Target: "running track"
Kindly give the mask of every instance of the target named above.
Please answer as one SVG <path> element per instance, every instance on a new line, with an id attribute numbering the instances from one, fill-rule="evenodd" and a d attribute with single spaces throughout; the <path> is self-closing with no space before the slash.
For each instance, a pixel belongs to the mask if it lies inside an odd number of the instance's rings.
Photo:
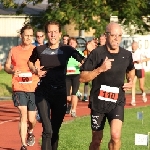
<path id="1" fill-rule="evenodd" d="M 9 101 L 0 101 L 0 150 L 20 150 L 20 140 L 18 132 L 18 120 L 19 118 L 17 109 L 13 106 L 13 104 L 11 100 L 7 100 Z M 41 124 L 39 123 L 37 123 L 34 129 L 34 133 L 36 138 L 36 142 L 34 146 L 32 147 L 28 147 L 28 150 L 40 150 L 39 141 L 41 137 L 42 129 Z M 83 102 L 79 101 L 77 109 L 77 116 L 82 116 L 89 115 L 90 113 L 90 111 L 87 106 L 88 104 L 88 102 Z M 137 95 L 136 98 L 137 103 L 136 107 L 150 105 L 150 93 L 148 96 L 147 94 L 148 101 L 147 103 L 143 103 L 141 99 L 141 95 Z M 125 108 L 132 108 L 132 106 L 130 106 L 131 95 L 129 94 L 126 95 L 127 101 Z M 69 120 L 74 119 L 69 116 L 71 115 L 66 115 L 64 119 L 64 121 L 65 121 Z"/>

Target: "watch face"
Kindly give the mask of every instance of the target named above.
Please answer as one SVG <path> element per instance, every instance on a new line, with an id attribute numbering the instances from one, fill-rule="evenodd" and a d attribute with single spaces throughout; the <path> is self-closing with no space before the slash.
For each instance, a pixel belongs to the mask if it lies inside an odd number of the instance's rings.
<path id="1" fill-rule="evenodd" d="M 78 43 L 77 50 L 81 50 L 81 51 L 85 50 L 86 46 L 86 42 L 88 42 L 83 38 L 79 37 L 77 38 L 76 38 Z"/>

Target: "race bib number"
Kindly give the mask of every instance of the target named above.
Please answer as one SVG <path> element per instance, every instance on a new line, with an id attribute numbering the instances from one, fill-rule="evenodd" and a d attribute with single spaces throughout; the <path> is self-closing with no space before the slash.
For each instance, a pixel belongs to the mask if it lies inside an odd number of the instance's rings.
<path id="1" fill-rule="evenodd" d="M 99 94 L 98 99 L 106 101 L 110 101 L 116 103 L 117 99 L 118 101 L 119 88 L 117 87 L 112 87 L 104 85 L 101 85 L 100 91 Z"/>
<path id="2" fill-rule="evenodd" d="M 67 67 L 67 74 L 74 74 L 76 72 L 76 68 L 74 67 Z"/>
<path id="3" fill-rule="evenodd" d="M 19 76 L 19 83 L 32 83 L 32 73 L 28 72 L 29 73 L 20 73 Z"/>

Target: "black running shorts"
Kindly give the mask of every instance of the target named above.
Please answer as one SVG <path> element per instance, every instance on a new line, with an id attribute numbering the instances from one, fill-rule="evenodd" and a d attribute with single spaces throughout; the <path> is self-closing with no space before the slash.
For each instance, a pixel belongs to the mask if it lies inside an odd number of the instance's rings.
<path id="1" fill-rule="evenodd" d="M 137 76 L 137 78 L 141 78 L 145 77 L 145 70 L 143 69 L 135 69 L 135 76 Z"/>
<path id="2" fill-rule="evenodd" d="M 113 119 L 118 119 L 122 121 L 123 123 L 124 119 L 124 106 L 117 105 L 116 108 L 115 108 L 108 113 L 103 113 L 105 114 L 97 112 L 93 110 L 91 110 L 91 127 L 93 131 L 98 131 L 103 130 L 105 125 L 106 119 L 107 117 L 109 124 L 110 124 Z"/>

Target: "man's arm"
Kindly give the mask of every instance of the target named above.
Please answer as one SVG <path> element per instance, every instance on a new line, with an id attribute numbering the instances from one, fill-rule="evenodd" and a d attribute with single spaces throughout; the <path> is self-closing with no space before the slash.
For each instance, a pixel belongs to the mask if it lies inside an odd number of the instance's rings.
<path id="1" fill-rule="evenodd" d="M 133 82 L 135 75 L 135 69 L 132 69 L 132 70 L 128 72 L 128 81 L 127 79 L 128 83 L 124 83 L 123 87 L 124 91 L 131 90 L 132 86 L 133 86 Z"/>
<path id="2" fill-rule="evenodd" d="M 150 61 L 150 58 L 146 58 L 141 61 L 144 62 Z"/>
<path id="3" fill-rule="evenodd" d="M 108 71 L 106 70 L 111 69 L 112 64 L 110 63 L 115 60 L 111 59 L 108 59 L 107 56 L 101 66 L 97 68 L 92 71 L 82 71 L 80 74 L 80 80 L 79 78 L 80 82 L 87 82 L 91 81 L 95 78 L 100 74 L 103 72 Z"/>
<path id="4" fill-rule="evenodd" d="M 38 68 L 34 65 L 36 64 L 34 63 L 29 60 L 28 59 L 27 65 L 28 63 L 28 66 L 32 73 L 36 74 L 37 76 L 38 72 Z"/>
<path id="5" fill-rule="evenodd" d="M 135 75 L 135 69 L 134 69 L 128 72 L 128 80 L 133 82 Z"/>
<path id="6" fill-rule="evenodd" d="M 7 57 L 6 61 L 4 65 L 4 70 L 9 74 L 14 74 L 15 71 L 13 70 L 11 62 L 12 52 L 11 50 L 10 50 Z"/>
<path id="7" fill-rule="evenodd" d="M 95 69 L 92 71 L 83 71 L 80 73 L 80 77 L 79 81 L 83 83 L 91 81 L 99 75 L 102 71 L 100 71 L 97 69 L 99 68 Z"/>

